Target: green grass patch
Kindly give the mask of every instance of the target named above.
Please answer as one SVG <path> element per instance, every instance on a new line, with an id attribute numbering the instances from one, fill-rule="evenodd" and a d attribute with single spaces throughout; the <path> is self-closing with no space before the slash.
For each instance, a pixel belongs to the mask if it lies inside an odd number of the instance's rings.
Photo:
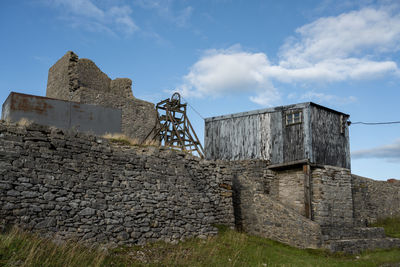
<path id="1" fill-rule="evenodd" d="M 400 264 L 400 249 L 385 250 L 365 253 L 358 255 L 332 254 L 324 250 L 298 249 L 270 240 L 237 232 L 229 229 L 221 229 L 219 236 L 203 239 L 191 239 L 174 245 L 160 242 L 144 246 L 126 247 L 120 247 L 106 251 L 99 249 L 90 249 L 71 241 L 60 245 L 54 244 L 51 240 L 14 229 L 8 233 L 0 235 L 0 266 L 130 266 L 253 266 L 378 266 L 384 264 Z"/>
<path id="2" fill-rule="evenodd" d="M 380 219 L 376 220 L 378 221 L 370 226 L 374 227 L 383 227 L 385 231 L 385 234 L 389 237 L 400 238 L 400 217 L 389 217 L 391 218 Z"/>

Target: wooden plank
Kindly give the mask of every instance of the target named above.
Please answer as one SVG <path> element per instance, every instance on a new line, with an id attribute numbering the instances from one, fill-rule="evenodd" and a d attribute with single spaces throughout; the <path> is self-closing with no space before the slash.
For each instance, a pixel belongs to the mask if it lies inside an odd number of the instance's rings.
<path id="1" fill-rule="evenodd" d="M 336 112 L 332 112 L 326 109 L 319 108 L 318 106 L 311 106 L 310 111 L 311 109 L 312 144 L 311 144 L 313 153 L 310 161 L 313 163 L 336 166 L 350 169 L 350 157 L 349 144 L 348 129 L 346 126 L 345 132 L 341 133 L 340 117 L 342 114 Z"/>
<path id="2" fill-rule="evenodd" d="M 312 220 L 313 220 L 312 207 L 312 198 L 311 181 L 312 177 L 311 176 L 311 168 L 309 164 L 304 164 L 303 166 L 304 180 L 304 197 L 305 213 L 306 217 Z"/>

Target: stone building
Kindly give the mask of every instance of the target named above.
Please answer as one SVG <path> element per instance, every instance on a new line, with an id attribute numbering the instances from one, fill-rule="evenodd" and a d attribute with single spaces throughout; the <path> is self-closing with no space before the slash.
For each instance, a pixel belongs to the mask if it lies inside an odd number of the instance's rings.
<path id="1" fill-rule="evenodd" d="M 78 102 L 84 104 L 93 104 L 122 110 L 122 123 L 121 127 L 124 134 L 141 142 L 152 133 L 157 121 L 157 113 L 152 103 L 135 98 L 132 92 L 132 81 L 127 78 L 117 78 L 113 80 L 100 70 L 93 61 L 84 58 L 79 59 L 77 55 L 70 50 L 49 69 L 46 97 Z"/>

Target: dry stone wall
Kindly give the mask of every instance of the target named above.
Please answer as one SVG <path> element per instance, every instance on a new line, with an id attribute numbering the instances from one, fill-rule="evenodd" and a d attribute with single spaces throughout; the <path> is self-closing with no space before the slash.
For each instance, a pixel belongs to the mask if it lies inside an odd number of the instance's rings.
<path id="1" fill-rule="evenodd" d="M 185 153 L 165 148 L 115 145 L 100 137 L 33 124 L 24 126 L 0 121 L 0 226 L 16 224 L 24 228 L 49 234 L 55 234 L 62 238 L 75 238 L 93 243 L 141 244 L 158 240 L 171 241 L 191 237 L 217 234 L 216 224 L 234 225 L 249 233 L 277 240 L 298 247 L 319 247 L 327 240 L 350 234 L 344 230 L 373 221 L 380 217 L 400 216 L 400 181 L 382 182 L 351 175 L 349 170 L 331 166 L 313 167 L 311 171 L 312 189 L 312 208 L 314 221 L 305 218 L 298 209 L 295 197 L 289 204 L 283 191 L 291 190 L 294 196 L 304 195 L 304 187 L 301 181 L 303 175 L 301 170 L 281 171 L 268 169 L 268 162 L 261 160 L 231 161 L 205 161 Z"/>
<path id="2" fill-rule="evenodd" d="M 74 132 L 68 132 L 34 124 L 26 126 L 19 126 L 1 121 L 0 129 L 0 225 L 16 224 L 28 229 L 50 233 L 55 233 L 62 238 L 72 237 L 91 242 L 126 244 L 138 244 L 158 240 L 172 241 L 195 236 L 204 236 L 216 234 L 215 224 L 234 225 L 230 169 L 220 163 L 205 161 L 182 152 L 153 147 L 122 147 L 112 145 L 105 139 Z"/>
<path id="3" fill-rule="evenodd" d="M 62 238 L 75 238 L 92 243 L 139 244 L 158 240 L 173 241 L 195 236 L 204 236 L 216 234 L 215 224 L 236 225 L 243 230 L 299 247 L 316 247 L 319 241 L 320 232 L 318 225 L 277 201 L 279 194 L 279 184 L 274 172 L 267 169 L 267 162 L 254 160 L 234 162 L 212 161 L 201 160 L 188 154 L 164 148 L 116 146 L 111 144 L 105 139 L 80 133 L 65 131 L 35 124 L 24 126 L 0 122 L 0 211 L 1 225 L 16 224 L 24 228 L 49 234 L 55 234 Z"/>
<path id="4" fill-rule="evenodd" d="M 352 186 L 354 205 L 354 216 L 356 225 L 365 226 L 375 222 L 378 218 L 400 217 L 400 180 L 378 181 L 362 177 L 356 175 L 352 175 Z"/>

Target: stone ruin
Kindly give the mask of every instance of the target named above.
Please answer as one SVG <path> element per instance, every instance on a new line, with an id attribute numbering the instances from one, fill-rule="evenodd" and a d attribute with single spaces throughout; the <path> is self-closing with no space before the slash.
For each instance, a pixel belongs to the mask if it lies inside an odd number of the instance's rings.
<path id="1" fill-rule="evenodd" d="M 122 122 L 121 129 L 123 134 L 140 142 L 144 142 L 147 137 L 152 137 L 153 131 L 157 122 L 157 113 L 152 103 L 135 98 L 132 92 L 132 83 L 131 79 L 125 78 L 117 78 L 113 80 L 100 70 L 93 61 L 83 58 L 79 59 L 78 55 L 69 50 L 65 55 L 56 62 L 49 70 L 46 97 L 77 102 L 84 104 L 90 104 L 99 105 L 107 107 L 121 109 L 122 113 Z"/>
<path id="2" fill-rule="evenodd" d="M 82 134 L 34 123 L 25 125 L 0 121 L 0 228 L 16 224 L 25 229 L 56 235 L 62 239 L 74 237 L 85 242 L 126 245 L 139 244 L 163 240 L 169 242 L 197 236 L 203 237 L 217 233 L 216 224 L 223 224 L 240 229 L 251 234 L 269 238 L 300 248 L 319 248 L 356 253 L 367 249 L 400 247 L 400 239 L 386 237 L 383 228 L 366 228 L 380 218 L 398 217 L 400 213 L 400 180 L 375 181 L 351 174 L 350 169 L 322 164 L 305 166 L 301 163 L 290 167 L 271 165 L 267 160 L 204 160 L 182 152 L 163 147 L 120 147 L 99 136 Z M 151 134 L 157 123 L 157 113 L 153 104 L 134 97 L 131 90 L 132 82 L 129 78 L 112 80 L 89 59 L 80 59 L 72 52 L 68 52 L 50 68 L 46 97 L 114 108 L 122 110 L 122 133 L 143 142 Z"/>

